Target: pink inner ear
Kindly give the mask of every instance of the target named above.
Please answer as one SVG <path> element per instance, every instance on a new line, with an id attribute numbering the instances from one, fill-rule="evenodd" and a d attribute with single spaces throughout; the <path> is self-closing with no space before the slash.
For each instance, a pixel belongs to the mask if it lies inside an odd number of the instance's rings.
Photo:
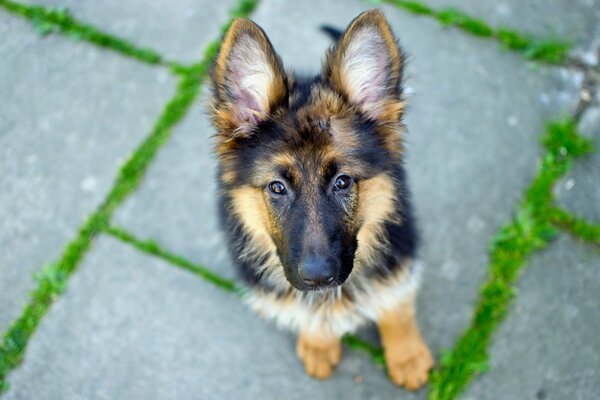
<path id="1" fill-rule="evenodd" d="M 382 111 L 380 102 L 385 98 L 390 84 L 390 71 L 391 61 L 388 48 L 378 29 L 374 27 L 365 27 L 354 34 L 346 50 L 343 60 L 343 74 L 344 84 L 351 100 L 365 111 L 375 117 Z"/>
<path id="2" fill-rule="evenodd" d="M 245 35 L 238 38 L 231 51 L 228 64 L 227 88 L 230 95 L 239 129 L 250 130 L 263 118 L 268 114 L 270 105 L 269 98 L 269 90 L 275 75 L 268 61 L 268 57 L 261 45 L 251 35 Z"/>
<path id="3" fill-rule="evenodd" d="M 248 74 L 245 74 L 243 70 L 238 69 L 231 71 L 230 82 L 231 82 L 230 93 L 232 97 L 232 101 L 235 107 L 235 113 L 238 119 L 239 125 L 246 124 L 256 125 L 258 122 L 258 115 L 261 111 L 258 101 L 251 91 L 240 85 Z"/>

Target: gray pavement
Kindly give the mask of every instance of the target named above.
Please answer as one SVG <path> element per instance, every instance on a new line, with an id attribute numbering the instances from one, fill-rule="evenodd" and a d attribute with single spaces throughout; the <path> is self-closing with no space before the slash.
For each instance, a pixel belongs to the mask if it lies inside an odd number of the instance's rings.
<path id="1" fill-rule="evenodd" d="M 6 399 L 241 399 L 284 399 L 297 400 L 310 398 L 345 399 L 394 399 L 399 392 L 380 370 L 375 369 L 370 359 L 360 354 L 346 352 L 335 376 L 327 382 L 315 381 L 307 376 L 293 350 L 295 342 L 291 336 L 275 330 L 246 309 L 236 296 L 221 291 L 187 273 L 107 237 L 102 237 L 88 256 L 84 268 L 72 279 L 68 293 L 57 302 L 43 322 L 28 350 L 28 362 L 11 376 L 11 389 Z M 356 375 L 364 377 L 361 385 L 353 382 Z"/>
<path id="2" fill-rule="evenodd" d="M 222 25 L 227 19 L 231 8 L 236 4 L 235 0 L 204 1 L 190 0 L 170 0 L 166 2 L 151 0 L 112 0 L 92 1 L 70 0 L 24 0 L 23 3 L 38 4 L 54 7 L 65 7 L 79 19 L 100 28 L 104 31 L 133 42 L 142 47 L 147 47 L 157 51 L 169 60 L 190 63 L 197 61 L 201 58 L 208 43 L 218 37 Z"/>
<path id="3" fill-rule="evenodd" d="M 600 187 L 597 174 L 600 169 L 600 152 L 596 151 L 588 157 L 577 162 L 573 167 L 571 172 L 556 185 L 555 192 L 558 200 L 558 204 L 564 208 L 596 224 L 600 224 Z M 580 125 L 581 133 L 595 142 L 597 148 L 600 147 L 600 107 L 589 111 L 582 120 Z"/>
<path id="4" fill-rule="evenodd" d="M 588 246 L 562 235 L 550 248 L 534 256 L 517 285 L 516 300 L 505 322 L 499 327 L 489 353 L 491 370 L 473 382 L 463 398 L 467 400 L 532 399 L 561 400 L 568 399 L 594 399 L 599 397 L 600 365 L 600 338 L 598 334 L 598 294 L 600 290 L 599 254 Z"/>
<path id="5" fill-rule="evenodd" d="M 172 138 L 161 151 L 147 173 L 147 177 L 136 193 L 128 199 L 116 213 L 113 219 L 115 225 L 123 227 L 132 232 L 139 238 L 155 240 L 164 247 L 197 263 L 205 265 L 229 278 L 237 277 L 229 260 L 222 233 L 219 227 L 216 200 L 216 161 L 212 153 L 212 145 L 211 136 L 213 131 L 204 107 L 207 101 L 208 90 L 204 90 L 200 100 L 196 102 L 185 119 L 176 127 Z"/>
<path id="6" fill-rule="evenodd" d="M 25 364 L 10 375 L 8 399 L 201 398 L 205 399 L 304 398 L 353 399 L 426 398 L 426 390 L 414 395 L 394 387 L 366 356 L 347 351 L 331 381 L 319 382 L 307 378 L 295 356 L 293 336 L 253 316 L 234 295 L 223 293 L 192 275 L 107 237 L 101 237 L 35 334 L 27 350 Z M 570 113 L 577 103 L 580 73 L 526 63 L 518 54 L 499 50 L 497 44 L 439 26 L 436 22 L 386 6 L 382 7 L 410 57 L 407 69 L 407 169 L 424 242 L 420 256 L 426 268 L 418 302 L 420 327 L 435 353 L 452 346 L 469 323 L 478 290 L 487 273 L 487 245 L 500 226 L 509 221 L 516 203 L 536 172 L 544 121 Z M 0 230 L 1 247 L 12 249 L 0 256 L 0 332 L 17 314 L 24 301 L 24 290 L 32 287 L 31 273 L 53 259 L 110 186 L 118 164 L 144 136 L 174 86 L 167 73 L 58 36 L 40 39 L 21 21 L 0 11 L 0 30 L 8 39 L 0 43 L 0 88 L 12 98 L 0 123 L 0 162 L 10 190 L 0 192 Z M 524 273 L 508 319 L 495 334 L 491 351 L 492 371 L 473 382 L 464 399 L 563 398 L 595 398 L 600 392 L 593 384 L 598 380 L 598 319 L 590 318 L 597 306 L 599 256 L 584 245 L 562 237 L 546 251 L 536 255 Z M 231 278 L 235 275 L 216 220 L 215 161 L 210 148 L 212 131 L 204 110 L 205 90 L 149 169 L 141 187 L 115 212 L 114 224 Z M 43 2 L 49 4 L 68 4 L 74 15 L 114 33 L 183 61 L 196 60 L 207 42 L 214 38 L 232 2 L 195 2 L 180 0 L 165 8 L 154 2 Z M 369 5 L 358 1 L 303 1 L 263 0 L 252 17 L 264 28 L 287 66 L 306 73 L 316 72 L 329 41 L 317 28 L 324 22 L 342 27 Z M 533 3 L 525 7 L 516 1 L 480 2 L 437 0 L 430 4 L 458 6 L 495 24 L 506 25 L 539 34 L 555 33 L 572 38 L 586 55 L 600 27 L 597 2 Z M 577 163 L 572 173 L 555 188 L 561 205 L 599 223 L 598 153 Z M 581 126 L 598 144 L 599 110 L 589 110 Z M 125 84 L 125 94 L 113 87 Z M 376 340 L 373 330 L 362 333 Z"/>
<path id="7" fill-rule="evenodd" d="M 67 241 L 73 238 L 85 218 L 94 211 L 110 189 L 119 166 L 148 133 L 157 115 L 174 90 L 175 80 L 163 70 L 148 67 L 114 54 L 58 36 L 42 38 L 35 34 L 28 23 L 0 11 L 0 91 L 2 98 L 0 125 L 0 222 L 0 274 L 2 278 L 0 292 L 0 331 L 4 331 L 10 322 L 18 317 L 28 298 L 28 293 L 36 284 L 31 274 L 59 257 Z"/>
<path id="8" fill-rule="evenodd" d="M 600 18 L 600 0 L 577 0 L 548 2 L 544 0 L 529 0 L 525 2 L 516 0 L 477 1 L 467 0 L 430 0 L 426 3 L 436 8 L 457 8 L 466 12 L 477 18 L 481 18 L 493 26 L 513 28 L 541 37 L 562 38 L 576 45 L 578 49 L 585 53 L 600 33 L 598 22 Z"/>

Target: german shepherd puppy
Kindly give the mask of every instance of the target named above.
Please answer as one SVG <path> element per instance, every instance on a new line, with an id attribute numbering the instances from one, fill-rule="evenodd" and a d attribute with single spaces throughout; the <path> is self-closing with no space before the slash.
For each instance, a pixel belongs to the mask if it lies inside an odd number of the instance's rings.
<path id="1" fill-rule="evenodd" d="M 274 320 L 281 326 L 298 332 L 297 352 L 310 376 L 323 379 L 330 376 L 341 355 L 340 338 L 370 320 L 378 324 L 390 376 L 395 383 L 415 390 L 426 382 L 433 360 L 416 324 L 414 303 L 418 271 L 414 262 L 417 239 L 403 167 L 403 105 L 401 83 L 404 57 L 383 14 L 374 9 L 356 17 L 326 55 L 320 75 L 307 79 L 286 72 L 264 31 L 249 19 L 236 19 L 226 33 L 213 69 L 211 113 L 216 131 L 216 150 L 219 162 L 222 220 L 233 259 L 248 285 L 247 303 L 261 315 Z"/>

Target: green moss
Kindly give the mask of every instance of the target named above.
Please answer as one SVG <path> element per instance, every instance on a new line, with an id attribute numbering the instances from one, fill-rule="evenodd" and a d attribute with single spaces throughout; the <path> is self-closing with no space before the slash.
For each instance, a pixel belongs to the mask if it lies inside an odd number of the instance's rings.
<path id="1" fill-rule="evenodd" d="M 556 39 L 557 40 L 534 40 L 532 39 L 522 53 L 526 58 L 537 61 L 541 61 L 550 64 L 562 64 L 567 60 L 569 51 L 570 51 L 572 46 L 570 42 Z"/>
<path id="2" fill-rule="evenodd" d="M 116 207 L 138 186 L 145 171 L 160 147 L 170 135 L 172 127 L 180 120 L 191 105 L 198 92 L 199 84 L 195 80 L 193 88 L 190 79 L 182 77 L 178 90 L 163 112 L 152 132 L 122 167 L 112 190 L 99 208 L 80 229 L 76 238 L 68 244 L 60 260 L 37 275 L 38 284 L 30 296 L 30 301 L 19 319 L 11 325 L 0 348 L 0 382 L 4 381 L 7 373 L 21 362 L 28 341 L 55 298 L 62 292 L 70 276 L 77 268 L 98 233 L 105 229 Z"/>
<path id="3" fill-rule="evenodd" d="M 195 264 L 180 256 L 174 254 L 160 247 L 156 242 L 150 241 L 143 241 L 134 237 L 132 234 L 122 229 L 114 227 L 108 227 L 105 232 L 122 241 L 131 245 L 144 252 L 160 258 L 170 263 L 186 270 L 200 277 L 206 281 L 226 291 L 231 292 L 243 293 L 243 289 L 232 280 L 226 279 L 213 272 L 204 266 Z"/>
<path id="4" fill-rule="evenodd" d="M 455 26 L 477 36 L 486 37 L 491 37 L 494 33 L 493 29 L 488 26 L 484 21 L 472 17 L 455 8 L 447 8 L 436 13 L 436 17 L 441 24 L 447 26 Z"/>
<path id="5" fill-rule="evenodd" d="M 91 25 L 83 23 L 79 21 L 70 15 L 67 9 L 63 7 L 54 9 L 36 5 L 30 6 L 8 0 L 0 0 L 0 6 L 12 13 L 23 17 L 29 20 L 33 25 L 37 32 L 43 35 L 60 32 L 76 40 L 81 40 L 90 42 L 96 45 L 116 51 L 124 55 L 149 64 L 162 64 L 163 60 L 161 56 L 153 50 L 146 48 L 141 48 L 125 40 L 103 32 Z"/>
<path id="6" fill-rule="evenodd" d="M 246 17 L 252 13 L 256 8 L 259 2 L 258 0 L 240 0 L 236 6 L 230 13 L 230 18 L 242 18 Z M 224 26 L 229 26 L 229 23 Z"/>
<path id="7" fill-rule="evenodd" d="M 454 26 L 466 32 L 479 37 L 495 39 L 508 49 L 521 53 L 525 58 L 550 64 L 560 64 L 565 62 L 571 47 L 570 43 L 561 40 L 543 39 L 536 39 L 527 34 L 504 28 L 493 28 L 483 20 L 475 18 L 462 11 L 455 8 L 448 8 L 436 10 L 422 2 L 414 0 L 407 1 L 403 0 L 383 0 L 383 1 L 414 14 L 425 15 L 435 18 L 442 26 Z"/>
<path id="8" fill-rule="evenodd" d="M 169 138 L 175 125 L 184 117 L 198 95 L 201 85 L 218 47 L 218 40 L 208 46 L 203 60 L 196 64 L 187 67 L 177 66 L 172 67 L 180 76 L 179 83 L 174 97 L 168 102 L 149 135 L 120 169 L 114 186 L 96 212 L 92 214 L 79 230 L 78 234 L 66 247 L 59 261 L 44 268 L 42 272 L 36 275 L 37 287 L 30 293 L 30 300 L 19 318 L 11 324 L 0 345 L 0 392 L 8 387 L 6 380 L 7 374 L 22 361 L 28 341 L 53 302 L 65 288 L 69 278 L 79 265 L 97 235 L 104 230 L 116 235 L 119 231 L 109 228 L 109 222 L 115 209 L 138 187 L 148 167 L 161 147 Z M 12 12 L 23 15 L 29 19 L 50 23 L 49 27 L 44 29 L 56 29 L 62 32 L 82 32 L 85 39 L 97 44 L 102 44 L 137 58 L 141 57 L 148 61 L 156 58 L 143 56 L 151 53 L 140 52 L 125 42 L 98 32 L 88 26 L 79 23 L 61 11 L 50 11 L 44 8 L 35 6 L 29 7 L 4 0 L 0 0 L 0 5 Z M 208 279 L 210 275 L 195 266 L 168 252 L 160 251 L 160 255 L 169 258 L 171 262 L 194 271 Z M 232 14 L 240 17 L 246 10 L 252 10 L 256 1 L 242 0 Z M 160 250 L 151 243 L 141 243 L 156 252 Z M 231 286 L 225 281 L 221 281 L 223 288 Z M 123 241 L 127 236 L 121 231 Z"/>
<path id="9" fill-rule="evenodd" d="M 561 221 L 575 227 L 575 222 L 566 215 L 557 213 L 551 206 L 553 200 L 552 189 L 557 180 L 567 172 L 574 158 L 588 153 L 592 148 L 591 143 L 577 133 L 575 122 L 569 118 L 547 124 L 546 133 L 542 139 L 546 151 L 538 173 L 527 190 L 512 222 L 503 227 L 492 241 L 489 251 L 490 255 L 489 274 L 487 280 L 481 289 L 471 324 L 456 344 L 442 359 L 439 367 L 432 373 L 429 399 L 442 400 L 455 399 L 462 391 L 474 376 L 484 371 L 488 358 L 487 351 L 493 333 L 506 314 L 511 301 L 514 296 L 514 285 L 531 254 L 547 246 L 558 232 L 553 223 Z M 594 238 L 598 231 L 578 220 L 577 232 L 587 237 Z"/>
<path id="10" fill-rule="evenodd" d="M 591 223 L 564 210 L 557 207 L 550 207 L 548 211 L 550 221 L 555 225 L 565 230 L 584 241 L 594 245 L 600 249 L 600 225 Z"/>
<path id="11" fill-rule="evenodd" d="M 551 155 L 556 159 L 563 161 L 588 154 L 594 150 L 593 143 L 588 139 L 578 134 L 576 122 L 568 118 L 560 121 L 549 123 L 546 127 L 546 135 L 542 138 L 542 142 Z"/>
<path id="12" fill-rule="evenodd" d="M 366 353 L 372 358 L 375 364 L 381 367 L 385 368 L 386 366 L 384 354 L 382 349 L 367 342 L 354 335 L 347 335 L 342 338 L 342 343 L 347 346 L 353 350 Z"/>
<path id="13" fill-rule="evenodd" d="M 435 11 L 428 6 L 420 2 L 409 0 L 411 1 L 395 0 L 389 0 L 385 2 L 401 7 L 410 12 L 414 14 L 421 15 L 431 15 L 431 16 L 435 15 Z"/>
<path id="14" fill-rule="evenodd" d="M 510 29 L 503 28 L 499 28 L 496 32 L 496 36 L 499 42 L 507 48 L 513 50 L 524 52 L 529 48 L 530 44 L 530 39 L 515 31 Z"/>
<path id="15" fill-rule="evenodd" d="M 92 239 L 106 221 L 106 215 L 96 212 L 80 229 L 76 238 L 68 244 L 60 261 L 45 267 L 40 273 L 35 275 L 38 285 L 30 294 L 30 300 L 19 318 L 13 322 L 4 336 L 0 348 L 0 387 L 7 387 L 5 380 L 7 373 L 20 363 L 24 355 L 25 349 L 30 337 L 35 331 L 39 323 L 56 297 L 60 295 L 66 286 L 67 280 L 89 247 Z"/>

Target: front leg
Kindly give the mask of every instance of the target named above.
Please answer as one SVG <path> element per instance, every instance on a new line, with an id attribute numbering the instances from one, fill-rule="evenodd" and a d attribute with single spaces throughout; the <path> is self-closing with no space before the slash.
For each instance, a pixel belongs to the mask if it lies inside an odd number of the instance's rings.
<path id="1" fill-rule="evenodd" d="M 433 360 L 431 354 L 418 329 L 415 318 L 414 297 L 412 297 L 406 302 L 392 310 L 384 312 L 378 320 L 378 325 L 382 341 L 388 372 L 393 382 L 410 390 L 416 390 L 428 381 L 428 371 L 433 367 Z"/>
<path id="2" fill-rule="evenodd" d="M 297 343 L 297 354 L 304 364 L 307 374 L 318 379 L 326 379 L 330 377 L 335 367 L 338 363 L 341 355 L 341 345 L 340 338 L 329 335 L 303 332 L 300 332 Z"/>

